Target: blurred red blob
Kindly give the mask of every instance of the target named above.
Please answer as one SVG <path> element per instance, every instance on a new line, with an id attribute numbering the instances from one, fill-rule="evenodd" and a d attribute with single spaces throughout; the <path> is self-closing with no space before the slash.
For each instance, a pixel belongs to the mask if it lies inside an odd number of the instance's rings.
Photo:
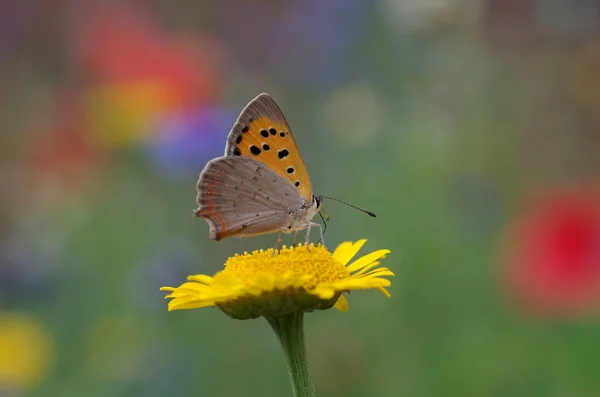
<path id="1" fill-rule="evenodd" d="M 215 42 L 171 34 L 160 28 L 150 15 L 142 9 L 114 4 L 101 7 L 93 7 L 82 13 L 82 18 L 77 26 L 78 32 L 75 36 L 78 43 L 75 55 L 93 84 L 151 84 L 160 86 L 167 106 L 177 106 L 209 100 L 217 94 L 220 85 L 216 67 L 208 53 L 216 57 L 218 52 Z"/>
<path id="2" fill-rule="evenodd" d="M 507 251 L 504 264 L 505 280 L 514 299 L 526 312 L 545 315 L 558 316 L 587 315 L 600 313 L 600 187 L 588 187 L 586 188 L 574 188 L 549 192 L 532 200 L 509 228 Z"/>
<path id="3" fill-rule="evenodd" d="M 220 91 L 222 83 L 219 72 L 223 65 L 224 54 L 220 45 L 212 36 L 186 32 L 180 33 L 171 32 L 158 24 L 149 9 L 117 3 L 90 6 L 84 2 L 75 28 L 73 51 L 73 58 L 82 74 L 85 88 L 86 139 L 94 145 L 102 147 L 129 146 L 142 144 L 155 138 L 158 131 L 156 120 L 165 114 L 212 104 Z"/>

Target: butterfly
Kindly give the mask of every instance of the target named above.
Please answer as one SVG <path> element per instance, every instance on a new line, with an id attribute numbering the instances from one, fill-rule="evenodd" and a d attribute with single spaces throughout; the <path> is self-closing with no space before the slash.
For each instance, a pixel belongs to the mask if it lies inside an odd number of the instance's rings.
<path id="1" fill-rule="evenodd" d="M 308 246 L 311 227 L 318 227 L 320 231 L 320 241 L 324 246 L 322 226 L 318 223 L 312 222 L 312 218 L 322 210 L 321 202 L 324 196 L 314 196 L 310 179 L 288 123 L 279 107 L 268 94 L 264 93 L 257 96 L 243 109 L 228 136 L 224 155 L 209 161 L 201 172 L 197 185 L 197 208 L 193 215 L 205 219 L 209 226 L 209 237 L 217 241 L 230 236 L 243 237 L 278 232 L 276 248 L 279 248 L 281 232 L 289 233 L 307 229 L 305 246 Z"/>

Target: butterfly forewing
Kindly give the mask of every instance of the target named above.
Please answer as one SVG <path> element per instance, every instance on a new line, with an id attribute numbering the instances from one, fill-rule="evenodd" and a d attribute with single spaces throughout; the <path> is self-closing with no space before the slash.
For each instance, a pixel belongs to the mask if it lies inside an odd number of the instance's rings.
<path id="1" fill-rule="evenodd" d="M 273 232 L 288 226 L 291 220 L 290 208 L 299 209 L 302 205 L 302 200 L 295 188 L 279 175 L 268 168 L 260 162 L 250 157 L 236 156 L 223 156 L 210 161 L 202 172 L 198 184 L 198 193 L 197 202 L 199 206 L 196 215 L 205 218 L 209 224 L 211 238 L 217 240 L 230 236 L 248 236 Z"/>
<path id="2" fill-rule="evenodd" d="M 278 174 L 295 188 L 300 195 L 308 201 L 312 203 L 312 192 L 311 183 L 307 171 L 295 142 L 290 128 L 281 110 L 268 94 L 261 94 L 246 106 L 239 116 L 228 137 L 225 152 L 225 156 L 236 156 L 249 157 L 259 161 Z"/>

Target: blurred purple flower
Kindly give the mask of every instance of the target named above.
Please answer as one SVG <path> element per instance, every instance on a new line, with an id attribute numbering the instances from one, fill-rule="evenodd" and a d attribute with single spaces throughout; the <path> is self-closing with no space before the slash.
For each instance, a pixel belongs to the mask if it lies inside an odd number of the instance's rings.
<path id="1" fill-rule="evenodd" d="M 223 154 L 227 135 L 236 119 L 238 113 L 228 108 L 210 107 L 203 107 L 198 109 L 173 113 L 160 117 L 156 125 L 157 131 L 155 139 L 148 143 L 147 150 L 148 155 L 152 162 L 158 166 L 169 179 L 184 179 L 193 176 L 197 176 L 208 160 Z"/>

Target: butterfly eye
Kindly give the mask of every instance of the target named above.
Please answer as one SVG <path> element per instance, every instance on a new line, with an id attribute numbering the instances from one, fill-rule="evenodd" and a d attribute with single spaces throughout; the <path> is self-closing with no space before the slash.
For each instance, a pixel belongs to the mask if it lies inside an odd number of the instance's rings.
<path id="1" fill-rule="evenodd" d="M 318 197 L 314 196 L 313 197 L 314 203 L 316 203 L 316 207 L 319 208 L 320 208 L 321 204 L 321 200 Z"/>

